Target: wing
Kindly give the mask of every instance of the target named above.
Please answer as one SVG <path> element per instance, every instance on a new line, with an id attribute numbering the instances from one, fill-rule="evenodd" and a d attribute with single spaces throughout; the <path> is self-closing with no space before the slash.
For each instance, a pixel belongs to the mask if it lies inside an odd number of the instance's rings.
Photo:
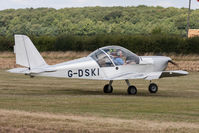
<path id="1" fill-rule="evenodd" d="M 186 71 L 179 70 L 175 71 L 162 71 L 158 72 L 144 73 L 127 73 L 113 77 L 112 77 L 106 80 L 118 80 L 133 79 L 140 79 L 151 80 L 158 79 L 166 77 L 170 77 L 183 76 L 188 74 L 188 72 Z"/>
<path id="2" fill-rule="evenodd" d="M 160 78 L 169 77 L 183 76 L 190 74 L 186 71 L 178 70 L 176 71 L 163 71 L 160 77 Z"/>
<path id="3" fill-rule="evenodd" d="M 144 79 L 147 80 L 151 80 L 167 77 L 172 77 L 183 76 L 188 75 L 188 72 L 187 71 L 177 70 L 175 71 L 169 71 L 155 72 L 148 74 L 148 76 Z"/>

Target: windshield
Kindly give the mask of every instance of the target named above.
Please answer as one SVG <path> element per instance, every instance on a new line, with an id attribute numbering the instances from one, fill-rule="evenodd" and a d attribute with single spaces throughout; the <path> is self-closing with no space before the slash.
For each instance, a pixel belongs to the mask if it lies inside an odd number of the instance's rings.
<path id="1" fill-rule="evenodd" d="M 113 67 L 114 66 L 110 59 L 109 58 L 103 51 L 98 49 L 97 51 L 93 52 L 93 53 L 90 57 L 94 59 L 99 65 L 101 67 Z"/>
<path id="2" fill-rule="evenodd" d="M 95 51 L 88 56 L 92 57 L 95 61 L 96 60 L 98 64 L 102 67 L 107 67 L 123 65 L 130 64 L 139 64 L 139 57 L 135 54 L 128 50 L 122 47 L 118 46 L 106 46 L 108 47 L 103 47 Z"/>

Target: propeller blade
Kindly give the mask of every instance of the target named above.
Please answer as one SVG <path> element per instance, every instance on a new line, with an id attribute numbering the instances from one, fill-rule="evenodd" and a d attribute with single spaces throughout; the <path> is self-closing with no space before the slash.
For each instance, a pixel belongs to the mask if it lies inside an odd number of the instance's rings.
<path id="1" fill-rule="evenodd" d="M 168 62 L 178 67 L 179 67 L 179 65 L 173 61 L 171 60 L 168 61 Z"/>

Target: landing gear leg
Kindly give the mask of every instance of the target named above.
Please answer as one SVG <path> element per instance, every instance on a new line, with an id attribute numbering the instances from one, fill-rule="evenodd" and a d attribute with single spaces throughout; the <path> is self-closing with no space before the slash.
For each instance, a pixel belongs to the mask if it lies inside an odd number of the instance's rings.
<path id="1" fill-rule="evenodd" d="M 113 91 L 113 87 L 112 86 L 113 80 L 111 80 L 108 82 L 110 83 L 105 85 L 103 91 L 104 89 L 104 93 L 112 93 Z"/>
<path id="2" fill-rule="evenodd" d="M 128 87 L 127 91 L 129 95 L 135 95 L 137 92 L 137 88 L 135 86 L 131 86 L 129 80 L 125 80 L 128 86 Z"/>

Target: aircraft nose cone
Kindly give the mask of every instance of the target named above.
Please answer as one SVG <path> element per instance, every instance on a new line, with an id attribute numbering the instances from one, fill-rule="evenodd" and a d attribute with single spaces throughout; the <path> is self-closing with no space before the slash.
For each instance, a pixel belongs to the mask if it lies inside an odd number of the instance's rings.
<path id="1" fill-rule="evenodd" d="M 165 60 L 167 60 L 167 62 L 173 60 L 169 57 L 165 57 Z"/>
<path id="2" fill-rule="evenodd" d="M 173 60 L 169 57 L 164 56 L 166 57 L 161 57 L 158 64 L 161 71 L 162 69 L 162 71 L 165 70 L 167 68 L 169 61 Z"/>

